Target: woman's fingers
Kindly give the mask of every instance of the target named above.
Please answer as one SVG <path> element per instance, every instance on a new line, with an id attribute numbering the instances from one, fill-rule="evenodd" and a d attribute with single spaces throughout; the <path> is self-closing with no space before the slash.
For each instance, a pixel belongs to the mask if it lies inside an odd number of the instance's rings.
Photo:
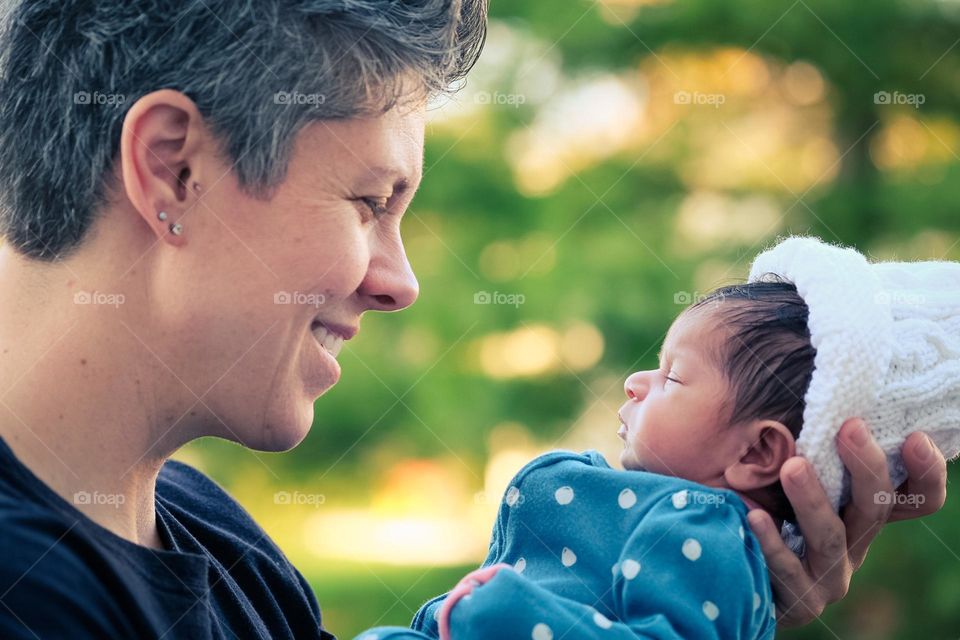
<path id="1" fill-rule="evenodd" d="M 850 563 L 854 569 L 859 568 L 865 557 L 870 544 L 889 519 L 895 498 L 889 476 L 886 457 L 883 451 L 876 443 L 862 420 L 855 418 L 846 421 L 842 427 L 837 438 L 838 452 L 850 475 L 851 485 L 851 501 L 843 508 L 843 518 L 846 529 L 846 537 Z"/>
<path id="2" fill-rule="evenodd" d="M 788 460 L 781 469 L 781 483 L 794 511 L 805 540 L 806 550 L 805 560 L 811 579 L 823 593 L 828 604 L 845 596 L 849 583 L 851 571 L 848 555 L 846 529 L 842 520 L 833 510 L 825 493 L 810 464 L 802 458 L 795 457 Z"/>
<path id="3" fill-rule="evenodd" d="M 937 511 L 943 506 L 946 496 L 947 471 L 944 456 L 923 432 L 915 432 L 908 437 L 902 449 L 902 457 L 908 473 L 908 479 L 898 491 L 897 499 L 890 517 L 890 521 L 906 520 L 931 514 Z"/>
<path id="4" fill-rule="evenodd" d="M 872 437 L 862 420 L 854 418 L 844 423 L 837 438 L 838 452 L 851 478 L 851 501 L 844 509 L 842 520 L 834 511 L 810 464 L 802 458 L 794 457 L 785 462 L 780 473 L 781 484 L 793 508 L 806 543 L 806 555 L 802 562 L 787 548 L 770 516 L 761 510 L 752 510 L 748 516 L 751 526 L 759 540 L 769 568 L 779 609 L 778 620 L 781 626 L 805 624 L 820 614 L 825 606 L 844 597 L 848 589 L 852 572 L 862 564 L 871 542 L 886 522 L 917 517 L 935 512 L 943 505 L 946 493 L 946 467 L 943 455 L 923 433 L 914 433 L 905 442 L 902 453 L 909 479 L 895 494 L 890 481 L 885 454 Z"/>
<path id="5" fill-rule="evenodd" d="M 761 546 L 771 578 L 771 584 L 777 604 L 778 623 L 785 627 L 800 626 L 808 623 L 820 614 L 826 604 L 798 557 L 785 545 L 775 524 L 767 513 L 761 509 L 754 509 L 748 515 L 748 521 Z"/>

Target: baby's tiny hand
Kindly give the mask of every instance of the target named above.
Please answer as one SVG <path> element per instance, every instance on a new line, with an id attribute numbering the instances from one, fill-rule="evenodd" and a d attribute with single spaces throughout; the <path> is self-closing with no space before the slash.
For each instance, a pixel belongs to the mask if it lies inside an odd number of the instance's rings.
<path id="1" fill-rule="evenodd" d="M 440 609 L 438 620 L 440 640 L 451 640 L 449 625 L 450 613 L 459 600 L 471 594 L 473 590 L 489 581 L 503 568 L 512 568 L 510 564 L 501 563 L 476 570 L 468 574 L 462 579 L 457 584 L 447 597 Z"/>

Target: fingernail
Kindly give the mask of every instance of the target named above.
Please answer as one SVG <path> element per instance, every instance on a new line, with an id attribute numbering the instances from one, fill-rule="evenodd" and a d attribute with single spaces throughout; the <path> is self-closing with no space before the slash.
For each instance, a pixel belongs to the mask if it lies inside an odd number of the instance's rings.
<path id="1" fill-rule="evenodd" d="M 807 465 L 804 463 L 796 466 L 798 467 L 790 473 L 790 478 L 796 485 L 801 486 L 805 485 L 809 476 Z"/>
<path id="2" fill-rule="evenodd" d="M 915 447 L 915 452 L 920 461 L 925 462 L 929 460 L 933 453 L 933 447 L 930 438 L 925 433 L 922 439 Z"/>
<path id="3" fill-rule="evenodd" d="M 856 421 L 850 431 L 850 439 L 853 444 L 859 448 L 861 448 L 867 444 L 868 440 L 868 433 L 865 424 L 861 421 Z"/>

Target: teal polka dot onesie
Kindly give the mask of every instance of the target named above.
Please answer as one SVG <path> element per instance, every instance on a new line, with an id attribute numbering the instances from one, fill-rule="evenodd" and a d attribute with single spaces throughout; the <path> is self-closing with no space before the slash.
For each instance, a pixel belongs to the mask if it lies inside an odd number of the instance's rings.
<path id="1" fill-rule="evenodd" d="M 449 618 L 452 640 L 580 640 L 773 638 L 775 631 L 774 604 L 767 571 L 759 543 L 748 526 L 746 504 L 731 490 L 710 488 L 687 480 L 639 471 L 614 470 L 596 450 L 577 454 L 558 450 L 532 460 L 513 478 L 502 500 L 484 567 L 500 563 L 512 564 L 455 604 Z M 428 601 L 415 615 L 411 628 L 382 627 L 362 632 L 356 640 L 409 640 L 439 637 L 437 616 L 446 594 Z"/>

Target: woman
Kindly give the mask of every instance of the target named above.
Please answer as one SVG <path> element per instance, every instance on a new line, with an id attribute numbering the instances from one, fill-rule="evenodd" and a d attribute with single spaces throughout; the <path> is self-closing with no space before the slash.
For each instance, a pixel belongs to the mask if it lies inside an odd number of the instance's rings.
<path id="1" fill-rule="evenodd" d="M 0 574 L 0 635 L 11 638 L 84 637 L 294 638 L 327 637 L 310 587 L 256 523 L 220 488 L 193 468 L 167 460 L 182 445 L 200 436 L 220 436 L 257 450 L 283 451 L 302 441 L 313 420 L 313 401 L 338 381 L 341 342 L 355 337 L 364 311 L 398 311 L 413 303 L 419 290 L 401 243 L 398 224 L 421 179 L 425 100 L 465 74 L 478 56 L 485 32 L 486 0 L 229 0 L 125 2 L 121 0 L 31 0 L 7 3 L 0 89 L 0 181 L 4 243 L 0 253 L 0 341 L 3 345 L 0 383 L 0 535 L 7 560 Z M 785 466 L 784 486 L 808 535 L 809 559 L 801 566 L 763 519 L 755 523 L 772 571 L 783 624 L 805 623 L 844 593 L 872 538 L 892 514 L 871 497 L 886 488 L 885 461 L 865 429 L 852 424 L 842 435 L 857 497 L 841 522 L 800 460 Z M 925 508 L 896 518 L 936 511 L 945 496 L 945 464 L 922 434 L 915 434 L 905 457 Z"/>

